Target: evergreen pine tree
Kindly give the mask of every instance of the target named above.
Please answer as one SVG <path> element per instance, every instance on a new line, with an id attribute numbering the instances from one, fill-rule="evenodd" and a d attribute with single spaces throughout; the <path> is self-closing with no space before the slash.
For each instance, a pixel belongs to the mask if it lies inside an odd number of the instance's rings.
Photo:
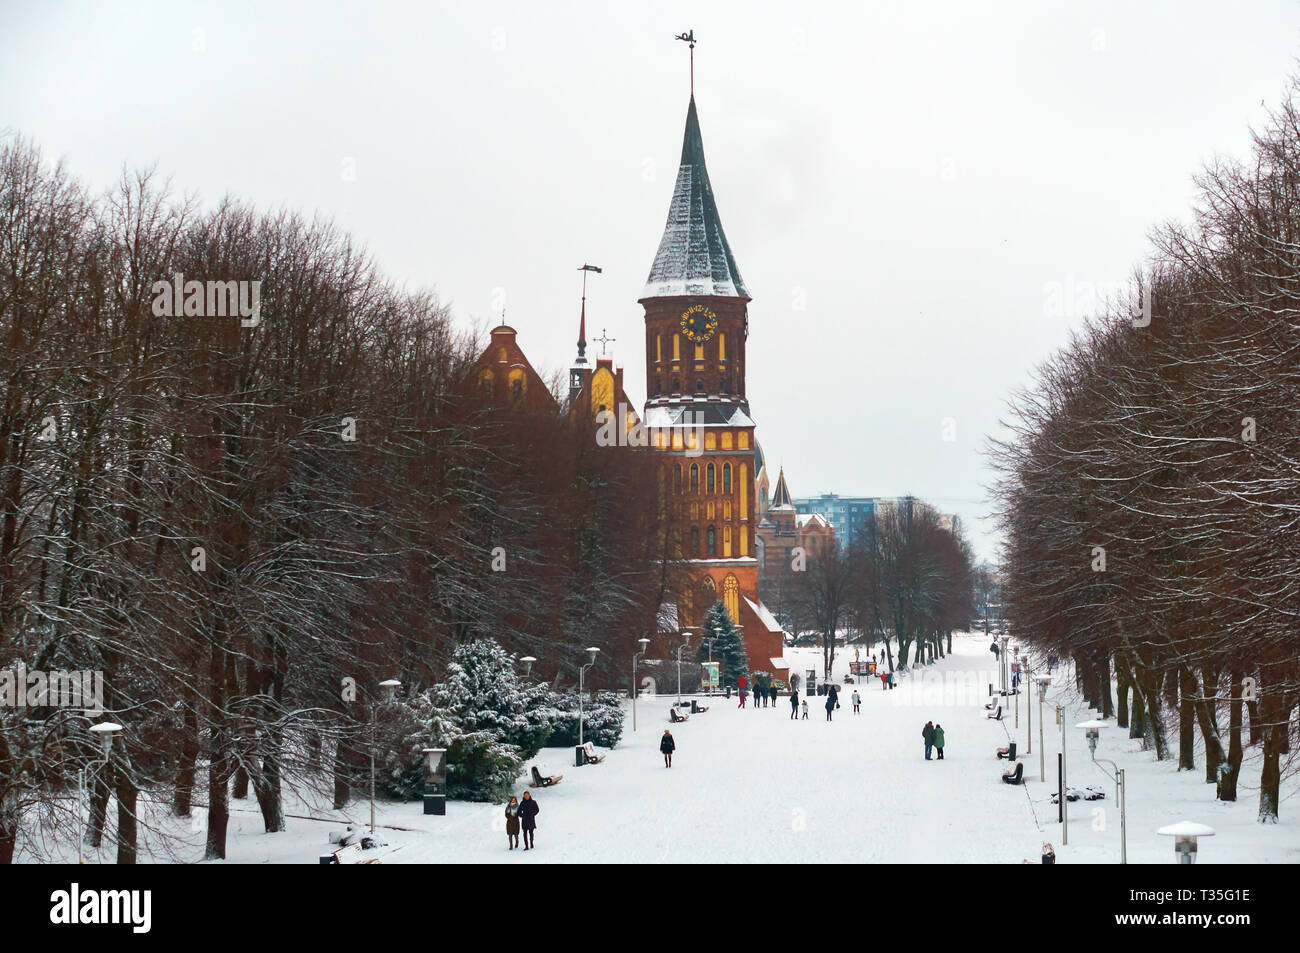
<path id="1" fill-rule="evenodd" d="M 698 658 L 706 661 L 709 657 L 709 644 L 712 640 L 712 660 L 720 662 L 720 685 L 736 687 L 740 676 L 748 674 L 748 661 L 742 637 L 722 601 L 718 601 L 708 611 L 702 628 L 703 636 Z"/>
<path id="2" fill-rule="evenodd" d="M 485 732 L 498 742 L 516 747 L 524 760 L 534 756 L 545 743 L 552 730 L 554 713 L 550 705 L 549 690 L 539 685 L 526 683 L 517 675 L 515 658 L 492 639 L 464 642 L 456 647 L 446 680 L 433 688 L 433 704 L 453 718 L 463 733 Z"/>

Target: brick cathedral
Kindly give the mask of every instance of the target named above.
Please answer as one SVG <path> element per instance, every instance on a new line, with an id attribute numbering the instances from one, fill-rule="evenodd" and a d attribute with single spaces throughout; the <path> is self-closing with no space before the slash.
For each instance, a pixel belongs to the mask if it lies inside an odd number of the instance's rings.
<path id="1" fill-rule="evenodd" d="M 750 298 L 722 226 L 707 170 L 694 95 L 688 106 L 681 158 L 664 230 L 639 303 L 644 308 L 647 397 L 641 421 L 622 389 L 622 371 L 602 357 L 592 367 L 585 355 L 585 296 L 580 319 L 578 354 L 569 371 L 569 417 L 576 421 L 595 420 L 600 412 L 625 413 L 624 432 L 643 425 L 655 438 L 652 444 L 663 456 L 659 484 L 672 552 L 686 568 L 686 584 L 659 612 L 661 633 L 691 632 L 696 646 L 706 611 L 720 599 L 743 634 L 751 670 L 765 670 L 786 678 L 781 627 L 758 597 L 759 543 L 756 535 L 766 502 L 767 477 L 746 393 L 746 347 Z M 561 411 L 516 342 L 516 330 L 502 325 L 492 331 L 492 342 L 466 378 L 466 388 L 476 388 L 497 403 L 526 406 L 540 402 Z"/>

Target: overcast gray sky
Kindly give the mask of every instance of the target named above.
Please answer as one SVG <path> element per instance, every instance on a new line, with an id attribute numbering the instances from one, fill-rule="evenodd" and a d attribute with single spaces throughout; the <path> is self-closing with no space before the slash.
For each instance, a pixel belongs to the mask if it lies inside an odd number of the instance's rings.
<path id="1" fill-rule="evenodd" d="M 1150 226 L 1188 212 L 1194 171 L 1214 153 L 1245 154 L 1249 128 L 1281 94 L 1300 42 L 1300 9 L 1295 2 L 883 3 L 302 3 L 2 3 L 0 7 L 0 125 L 28 135 L 95 187 L 108 186 L 123 165 L 154 163 L 209 204 L 228 191 L 258 203 L 323 213 L 367 243 L 388 274 L 407 284 L 434 286 L 464 322 L 496 323 L 502 301 L 528 355 L 545 374 L 573 358 L 582 262 L 603 266 L 588 292 L 589 339 L 607 327 L 633 399 L 644 400 L 642 309 L 636 304 L 667 216 L 688 99 L 688 49 L 672 35 L 695 30 L 696 94 L 710 175 L 729 240 L 751 294 L 748 395 L 770 465 L 784 464 L 793 494 L 918 495 L 963 515 L 979 555 L 994 556 L 995 541 L 980 520 L 989 472 L 980 453 L 1011 392 L 1095 305 L 1093 290 L 1122 283 L 1143 255 Z M 957 439 L 943 440 L 943 419 L 951 417 Z"/>

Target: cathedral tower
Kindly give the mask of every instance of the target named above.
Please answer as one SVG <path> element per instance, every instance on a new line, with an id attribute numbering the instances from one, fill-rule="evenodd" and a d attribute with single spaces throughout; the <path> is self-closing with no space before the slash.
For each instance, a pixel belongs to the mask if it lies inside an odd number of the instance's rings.
<path id="1" fill-rule="evenodd" d="M 645 311 L 647 396 L 645 422 L 665 456 L 661 479 L 675 552 L 691 567 L 689 590 L 677 594 L 678 618 L 684 628 L 698 628 L 708 607 L 720 599 L 743 630 L 752 669 L 772 670 L 768 660 L 782 656 L 780 629 L 758 600 L 755 549 L 755 480 L 758 468 L 754 431 L 745 386 L 749 294 L 724 233 L 707 170 L 694 95 L 688 107 L 680 164 L 664 230 L 640 302 Z"/>

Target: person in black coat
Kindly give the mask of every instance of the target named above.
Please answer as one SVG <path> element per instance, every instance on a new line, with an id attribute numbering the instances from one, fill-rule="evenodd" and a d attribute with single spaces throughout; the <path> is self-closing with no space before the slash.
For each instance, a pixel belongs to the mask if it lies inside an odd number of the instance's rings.
<path id="1" fill-rule="evenodd" d="M 832 685 L 828 692 L 825 707 L 827 715 L 826 720 L 831 721 L 834 708 L 838 706 L 838 695 L 837 688 Z"/>
<path id="2" fill-rule="evenodd" d="M 752 687 L 753 705 L 754 708 L 759 708 L 760 688 L 756 681 Z"/>
<path id="3" fill-rule="evenodd" d="M 675 750 L 675 741 L 669 730 L 665 729 L 664 733 L 661 739 L 660 749 L 663 754 L 665 762 L 665 766 L 670 768 L 672 761 L 672 755 Z"/>
<path id="4" fill-rule="evenodd" d="M 798 720 L 799 703 L 798 692 L 796 689 L 792 689 L 790 698 L 791 710 L 791 720 Z"/>
<path id="5" fill-rule="evenodd" d="M 925 750 L 925 760 L 931 760 L 932 750 L 935 737 L 935 730 L 932 722 L 927 721 L 922 733 Z"/>
<path id="6" fill-rule="evenodd" d="M 535 848 L 534 839 L 536 826 L 536 818 L 540 810 L 539 806 L 529 792 L 525 792 L 519 805 L 518 812 L 523 833 L 525 851 Z"/>

